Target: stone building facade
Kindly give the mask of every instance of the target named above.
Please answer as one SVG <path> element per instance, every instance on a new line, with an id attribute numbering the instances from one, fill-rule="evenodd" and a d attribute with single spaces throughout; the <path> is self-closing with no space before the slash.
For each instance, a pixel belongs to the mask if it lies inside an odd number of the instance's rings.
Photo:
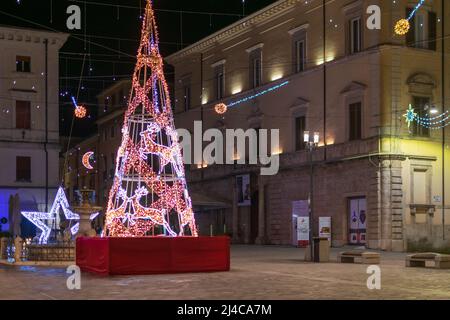
<path id="1" fill-rule="evenodd" d="M 60 150 L 59 139 L 59 51 L 68 38 L 67 34 L 50 32 L 39 30 L 0 26 L 0 165 L 0 221 L 4 222 L 0 230 L 6 231 L 11 230 L 8 219 L 9 203 L 10 196 L 19 195 L 21 210 L 36 211 L 46 211 L 46 205 L 51 206 L 58 186 L 60 182 L 57 168 Z"/>
<path id="2" fill-rule="evenodd" d="M 406 37 L 393 33 L 395 23 L 412 11 L 417 1 L 373 1 L 361 0 L 323 1 L 281 0 L 168 57 L 167 61 L 175 68 L 175 98 L 176 127 L 194 131 L 194 121 L 203 121 L 203 129 L 280 129 L 280 148 L 271 152 L 280 156 L 280 170 L 276 176 L 261 176 L 257 165 L 215 165 L 193 164 L 187 171 L 190 190 L 232 205 L 219 211 L 204 211 L 199 214 L 222 222 L 211 228 L 221 230 L 222 223 L 237 243 L 297 244 L 297 216 L 306 214 L 304 209 L 294 210 L 297 205 L 307 203 L 310 192 L 310 166 L 309 155 L 303 144 L 303 131 L 320 133 L 320 143 L 312 153 L 313 165 L 313 192 L 314 234 L 318 233 L 319 217 L 332 217 L 332 245 L 339 246 L 350 244 L 365 245 L 369 248 L 398 251 L 446 247 L 450 244 L 449 181 L 448 161 L 449 155 L 449 129 L 429 130 L 413 122 L 409 128 L 403 116 L 410 103 L 422 117 L 443 114 L 447 109 L 450 82 L 446 78 L 450 64 L 448 57 L 449 45 L 441 35 L 449 30 L 449 10 L 442 11 L 442 0 L 427 1 L 417 12 Z M 381 29 L 369 29 L 366 22 L 371 16 L 369 7 L 375 5 L 381 9 Z M 243 202 L 241 198 L 243 177 L 249 178 L 250 198 Z M 215 107 L 220 102 L 231 106 L 225 114 L 215 113 Z M 220 214 L 223 218 L 212 218 Z"/>

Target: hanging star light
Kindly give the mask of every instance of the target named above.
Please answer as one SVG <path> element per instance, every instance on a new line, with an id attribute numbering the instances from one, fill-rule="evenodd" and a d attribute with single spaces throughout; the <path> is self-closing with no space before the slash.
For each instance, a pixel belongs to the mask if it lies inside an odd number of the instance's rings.
<path id="1" fill-rule="evenodd" d="M 413 19 L 416 13 L 424 3 L 426 1 L 424 0 L 420 0 L 419 2 L 414 8 L 408 17 L 409 18 L 404 19 L 400 19 L 396 24 L 394 28 L 395 33 L 398 35 L 404 35 L 408 33 L 410 29 L 410 23 L 411 19 Z"/>
<path id="2" fill-rule="evenodd" d="M 228 108 L 226 104 L 222 103 L 220 103 L 215 105 L 215 111 L 216 113 L 221 115 L 226 113 Z"/>
<path id="3" fill-rule="evenodd" d="M 418 114 L 414 112 L 414 107 L 413 109 L 411 103 L 408 108 L 406 114 L 404 114 L 404 116 L 408 125 L 408 128 L 410 128 L 412 122 L 414 122 L 417 115 Z"/>
<path id="4" fill-rule="evenodd" d="M 399 35 L 404 35 L 408 33 L 410 28 L 410 24 L 408 20 L 406 19 L 400 19 L 396 24 L 394 29 L 396 34 Z"/>
<path id="5" fill-rule="evenodd" d="M 71 98 L 75 108 L 75 110 L 74 112 L 76 117 L 81 119 L 82 118 L 86 117 L 87 113 L 87 109 L 83 106 L 77 104 L 75 97 L 72 96 Z"/>
<path id="6" fill-rule="evenodd" d="M 80 219 L 79 215 L 73 212 L 69 208 L 69 204 L 63 188 L 60 187 L 51 208 L 50 212 L 26 212 L 24 211 L 20 213 L 38 228 L 42 231 L 39 240 L 39 244 L 47 244 L 51 233 L 51 229 L 45 221 L 48 220 L 55 220 L 59 214 L 59 210 L 62 209 L 66 220 L 76 221 Z M 76 223 L 71 229 L 72 236 L 78 232 L 79 224 L 80 223 Z M 90 216 L 91 220 L 95 219 L 99 213 L 95 213 Z"/>

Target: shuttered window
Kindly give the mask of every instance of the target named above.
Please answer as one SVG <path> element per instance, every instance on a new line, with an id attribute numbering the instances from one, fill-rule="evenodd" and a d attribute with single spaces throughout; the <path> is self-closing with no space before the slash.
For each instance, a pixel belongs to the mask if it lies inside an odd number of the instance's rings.
<path id="1" fill-rule="evenodd" d="M 26 157 L 18 156 L 20 157 L 16 157 L 16 180 L 19 182 L 27 182 L 31 181 L 31 159 L 30 157 Z"/>
<path id="2" fill-rule="evenodd" d="M 30 129 L 31 127 L 31 106 L 29 101 L 16 101 L 16 128 L 19 129 Z"/>
<path id="3" fill-rule="evenodd" d="M 349 107 L 349 139 L 350 141 L 362 139 L 362 111 L 361 104 L 360 102 L 358 103 L 350 104 Z"/>

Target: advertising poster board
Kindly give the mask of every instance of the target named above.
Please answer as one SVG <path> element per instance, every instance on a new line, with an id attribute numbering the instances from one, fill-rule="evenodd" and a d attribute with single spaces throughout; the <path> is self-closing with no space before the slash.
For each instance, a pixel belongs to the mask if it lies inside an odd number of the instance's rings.
<path id="1" fill-rule="evenodd" d="M 330 247 L 331 245 L 331 217 L 319 217 L 319 237 L 322 238 L 327 238 L 330 243 Z"/>
<path id="2" fill-rule="evenodd" d="M 297 220 L 297 232 L 298 246 L 303 248 L 308 246 L 309 242 L 309 217 L 298 217 Z"/>

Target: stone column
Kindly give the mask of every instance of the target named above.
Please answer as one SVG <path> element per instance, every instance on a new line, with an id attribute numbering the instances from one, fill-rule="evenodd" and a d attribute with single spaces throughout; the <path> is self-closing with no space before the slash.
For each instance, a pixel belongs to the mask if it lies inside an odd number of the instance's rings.
<path id="1" fill-rule="evenodd" d="M 20 237 L 16 237 L 14 241 L 15 248 L 14 259 L 15 257 L 15 262 L 20 262 L 22 258 L 23 242 L 23 241 Z"/>
<path id="2" fill-rule="evenodd" d="M 238 230 L 239 228 L 239 215 L 238 198 L 236 184 L 235 177 L 232 177 L 232 187 L 233 197 L 232 218 L 232 241 L 234 242 L 238 242 L 239 240 Z"/>
<path id="3" fill-rule="evenodd" d="M 264 180 L 262 175 L 259 175 L 258 180 L 258 235 L 256 240 L 256 244 L 265 244 L 266 242 L 265 227 L 265 189 Z"/>
<path id="4" fill-rule="evenodd" d="M 400 159 L 381 160 L 380 175 L 380 192 L 381 214 L 381 234 L 380 245 L 382 250 L 403 251 L 404 249 L 403 232 L 403 205 L 402 182 L 402 176 L 401 174 L 402 164 Z"/>
<path id="5" fill-rule="evenodd" d="M 404 221 L 403 190 L 402 167 L 402 160 L 393 160 L 391 163 L 391 203 L 392 225 L 391 234 L 392 232 L 392 241 L 391 250 L 399 252 L 403 252 L 406 248 L 405 249 L 404 234 Z"/>
<path id="6" fill-rule="evenodd" d="M 381 249 L 381 183 L 381 174 L 380 167 L 374 168 L 371 176 L 371 180 L 369 192 L 367 202 L 368 215 L 367 228 L 367 237 L 368 239 L 367 244 L 368 248 L 373 249 Z"/>

